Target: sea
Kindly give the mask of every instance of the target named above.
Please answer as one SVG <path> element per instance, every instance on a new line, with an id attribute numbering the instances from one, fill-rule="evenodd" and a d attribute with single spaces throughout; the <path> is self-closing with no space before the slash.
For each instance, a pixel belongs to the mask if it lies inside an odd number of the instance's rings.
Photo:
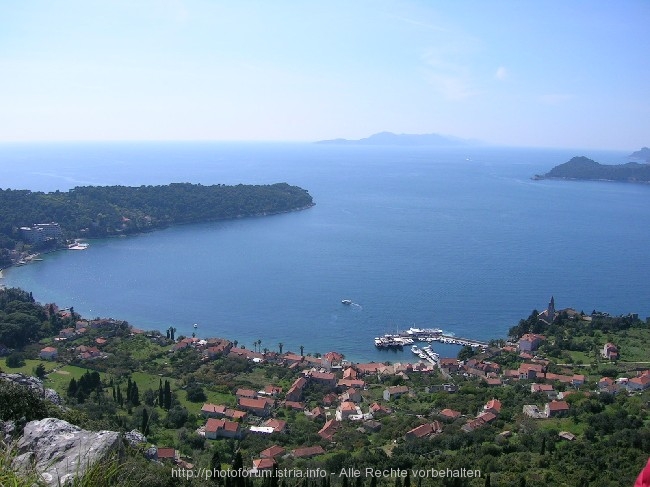
<path id="1" fill-rule="evenodd" d="M 604 164 L 627 163 L 629 152 L 570 149 L 509 148 L 477 146 L 452 148 L 333 145 L 302 143 L 114 142 L 110 143 L 30 143 L 0 144 L 0 187 L 48 192 L 86 185 L 157 185 L 179 182 L 210 184 L 269 184 L 283 181 L 307 189 L 316 203 L 311 209 L 277 215 L 179 226 L 128 237 L 92 240 L 86 251 L 60 251 L 42 256 L 43 261 L 3 270 L 2 284 L 28 289 L 38 301 L 73 308 L 87 318 L 110 317 L 126 320 L 136 328 L 163 331 L 173 325 L 177 336 L 225 337 L 251 349 L 258 348 L 309 353 L 341 352 L 352 361 L 406 362 L 415 360 L 408 346 L 402 351 L 378 351 L 373 337 L 413 327 L 438 328 L 457 336 L 484 340 L 507 337 L 508 329 L 535 310 L 543 311 L 553 295 L 557 308 L 650 316 L 650 185 L 589 181 L 532 180 L 555 166 L 581 154 Z M 433 343 L 441 356 L 455 356 L 459 347 Z"/>

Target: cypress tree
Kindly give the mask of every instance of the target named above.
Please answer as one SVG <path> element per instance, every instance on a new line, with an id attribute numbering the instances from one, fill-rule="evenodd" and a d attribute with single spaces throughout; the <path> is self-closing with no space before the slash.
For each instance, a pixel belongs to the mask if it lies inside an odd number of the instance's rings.
<path id="1" fill-rule="evenodd" d="M 272 475 L 270 479 L 269 486 L 272 487 L 278 487 L 278 466 L 275 462 L 272 468 Z"/>
<path id="2" fill-rule="evenodd" d="M 164 393 L 162 383 L 162 379 L 160 379 L 159 382 L 158 401 L 158 406 L 162 408 L 164 404 Z"/>
<path id="3" fill-rule="evenodd" d="M 131 400 L 132 386 L 132 382 L 130 377 L 129 376 L 127 384 L 126 399 L 127 402 L 130 402 Z"/>
<path id="4" fill-rule="evenodd" d="M 221 480 L 217 473 L 221 468 L 221 460 L 218 449 L 215 449 L 211 457 L 209 466 L 213 473 L 211 480 L 213 484 L 218 485 L 221 483 Z"/>
<path id="5" fill-rule="evenodd" d="M 232 469 L 239 472 L 233 483 L 235 487 L 245 487 L 245 479 L 243 475 L 240 474 L 243 469 L 243 458 L 240 450 L 237 450 L 233 459 Z"/>
<path id="6" fill-rule="evenodd" d="M 76 395 L 78 387 L 77 382 L 74 377 L 70 380 L 67 392 L 67 396 L 69 397 L 73 397 Z"/>
<path id="7" fill-rule="evenodd" d="M 164 408 L 167 410 L 171 409 L 171 394 L 170 385 L 168 380 L 165 381 L 164 394 Z"/>
<path id="8" fill-rule="evenodd" d="M 140 404 L 139 395 L 139 391 L 136 383 L 134 382 L 132 383 L 130 401 L 134 406 L 138 406 Z"/>
<path id="9" fill-rule="evenodd" d="M 143 408 L 142 416 L 142 420 L 141 431 L 143 435 L 148 435 L 149 433 L 149 415 L 146 408 Z"/>

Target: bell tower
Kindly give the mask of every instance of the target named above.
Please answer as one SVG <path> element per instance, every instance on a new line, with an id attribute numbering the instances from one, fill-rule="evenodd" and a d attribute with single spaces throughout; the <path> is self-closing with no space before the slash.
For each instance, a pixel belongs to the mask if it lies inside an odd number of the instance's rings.
<path id="1" fill-rule="evenodd" d="M 555 317 L 555 310 L 554 297 L 552 296 L 549 303 L 547 312 L 548 314 L 547 316 L 549 323 L 552 323 Z"/>

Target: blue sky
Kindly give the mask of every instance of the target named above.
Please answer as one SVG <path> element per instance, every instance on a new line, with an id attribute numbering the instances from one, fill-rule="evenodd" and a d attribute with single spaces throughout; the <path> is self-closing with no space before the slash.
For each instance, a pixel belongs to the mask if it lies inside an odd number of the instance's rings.
<path id="1" fill-rule="evenodd" d="M 650 55 L 647 37 L 650 14 L 650 1 L 340 1 L 235 1 L 165 0 L 57 1 L 0 1 L 0 141 L 63 140 L 225 140 L 308 141 L 341 137 L 358 139 L 383 130 L 399 133 L 440 133 L 502 145 L 635 150 L 650 143 Z"/>

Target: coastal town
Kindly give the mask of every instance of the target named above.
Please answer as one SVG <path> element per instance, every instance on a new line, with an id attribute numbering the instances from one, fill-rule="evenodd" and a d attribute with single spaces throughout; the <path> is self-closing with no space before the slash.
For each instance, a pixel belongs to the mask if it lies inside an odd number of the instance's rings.
<path id="1" fill-rule="evenodd" d="M 585 405 L 607 398 L 630 397 L 645 393 L 650 387 L 650 368 L 630 361 L 622 370 L 624 354 L 616 343 L 605 339 L 590 356 L 590 363 L 571 359 L 565 350 L 561 356 L 570 360 L 557 361 L 557 326 L 590 327 L 599 322 L 648 328 L 636 315 L 614 317 L 598 312 L 586 315 L 569 308 L 556 311 L 552 298 L 547 309 L 518 324 L 525 334 L 462 349 L 458 358 L 422 358 L 414 353 L 412 361 L 397 363 L 353 363 L 335 350 L 317 355 L 283 351 L 281 342 L 274 351 L 255 343 L 252 349 L 227 338 L 175 337 L 173 327 L 163 333 L 140 330 L 116 319 L 84 319 L 70 310 L 47 305 L 47 313 L 55 313 L 57 321 L 68 324 L 40 348 L 27 348 L 25 355 L 38 354 L 36 361 L 46 364 L 45 385 L 53 379 L 58 393 L 79 406 L 90 400 L 63 379 L 67 375 L 79 377 L 80 371 L 100 371 L 104 395 L 118 399 L 126 378 L 141 389 L 140 397 L 115 411 L 128 424 L 132 415 L 161 416 L 157 411 L 182 414 L 184 419 L 173 428 L 191 428 L 200 450 L 189 448 L 186 442 L 161 430 L 152 436 L 153 425 L 140 428 L 150 434 L 146 457 L 175 467 L 192 468 L 203 461 L 195 455 L 215 447 L 223 453 L 222 442 L 237 442 L 250 472 L 309 465 L 332 465 L 332 455 L 352 446 L 359 448 L 378 447 L 388 459 L 413 442 L 444 443 L 446 435 L 474 435 L 484 430 L 495 436 L 496 445 L 515 441 L 528 421 L 534 421 L 540 431 L 555 431 L 555 437 L 544 436 L 549 443 L 575 442 L 593 435 L 580 424 Z M 133 363 L 130 368 L 116 363 L 126 350 L 149 357 L 144 364 Z M 169 381 L 172 400 L 164 407 L 163 388 Z M 10 348 L 0 344 L 0 354 L 12 355 Z M 240 370 L 236 373 L 219 379 L 225 370 Z M 191 390 L 201 391 L 190 399 Z"/>

